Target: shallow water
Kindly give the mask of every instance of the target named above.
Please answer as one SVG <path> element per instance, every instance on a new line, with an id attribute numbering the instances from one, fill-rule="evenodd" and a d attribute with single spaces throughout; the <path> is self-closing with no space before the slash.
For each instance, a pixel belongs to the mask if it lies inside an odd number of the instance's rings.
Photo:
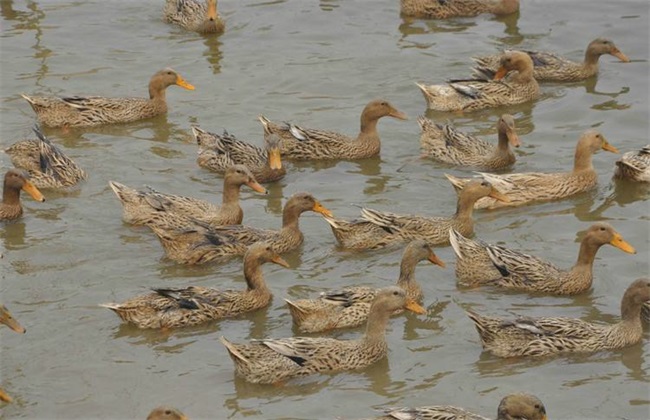
<path id="1" fill-rule="evenodd" d="M 447 269 L 422 263 L 416 274 L 424 289 L 428 316 L 403 316 L 392 319 L 387 336 L 391 350 L 388 359 L 362 372 L 312 376 L 277 387 L 249 385 L 233 377 L 233 365 L 218 340 L 220 334 L 238 343 L 253 338 L 290 336 L 294 333 L 282 297 L 306 297 L 324 289 L 353 284 L 390 285 L 397 279 L 401 248 L 367 253 L 341 252 L 325 222 L 310 212 L 301 219 L 306 241 L 302 249 L 286 256 L 293 269 L 269 266 L 263 270 L 276 298 L 268 309 L 217 324 L 168 333 L 144 331 L 125 325 L 97 303 L 123 300 L 156 286 L 196 285 L 243 288 L 240 262 L 185 268 L 165 260 L 157 239 L 145 229 L 122 224 L 121 209 L 106 181 L 113 179 L 135 187 L 145 183 L 161 190 L 217 200 L 221 190 L 221 179 L 197 166 L 190 124 L 218 133 L 222 129 L 261 145 L 258 115 L 356 134 L 360 111 L 371 98 L 384 97 L 411 118 L 405 122 L 387 118 L 378 125 L 383 140 L 381 159 L 325 164 L 290 164 L 287 178 L 269 187 L 269 197 L 242 191 L 246 224 L 279 227 L 282 202 L 295 191 L 310 191 L 339 217 L 354 217 L 359 210 L 350 203 L 405 212 L 447 216 L 455 210 L 455 195 L 442 174 L 469 175 L 464 171 L 426 161 L 408 162 L 419 154 L 417 115 L 425 113 L 426 105 L 414 82 L 437 82 L 467 74 L 470 56 L 510 47 L 554 50 L 580 60 L 590 39 L 609 36 L 633 61 L 627 65 L 605 55 L 598 80 L 568 85 L 543 85 L 543 100 L 507 110 L 515 115 L 522 142 L 515 171 L 557 171 L 571 168 L 576 140 L 585 129 L 596 128 L 621 152 L 640 148 L 649 141 L 648 10 L 647 1 L 593 2 L 524 0 L 520 15 L 497 20 L 489 15 L 443 22 L 400 18 L 398 0 L 316 1 L 221 1 L 228 30 L 221 36 L 202 37 L 162 23 L 162 1 L 0 1 L 2 57 L 0 103 L 2 147 L 31 135 L 34 114 L 18 94 L 72 94 L 145 95 L 148 78 L 161 67 L 172 66 L 197 88 L 192 92 L 173 87 L 168 90 L 169 115 L 142 122 L 90 130 L 44 130 L 90 173 L 88 181 L 69 193 L 48 192 L 45 204 L 25 198 L 25 217 L 0 229 L 2 300 L 29 331 L 23 336 L 2 330 L 2 385 L 16 400 L 0 409 L 2 418 L 145 418 L 151 408 L 164 403 L 179 407 L 191 418 L 356 418 L 373 416 L 380 407 L 453 403 L 492 416 L 502 396 L 519 390 L 536 394 L 545 402 L 550 419 L 647 419 L 650 408 L 650 347 L 646 341 L 622 351 L 535 360 L 500 360 L 481 352 L 477 334 L 461 307 L 498 315 L 566 315 L 606 321 L 616 321 L 622 292 L 631 281 L 649 273 L 648 187 L 610 181 L 616 156 L 602 151 L 593 158 L 601 181 L 596 191 L 558 202 L 476 214 L 476 236 L 542 256 L 564 267 L 574 263 L 580 235 L 593 221 L 608 220 L 639 252 L 634 256 L 605 245 L 596 258 L 594 290 L 582 297 L 537 297 L 494 290 L 456 290 L 451 248 L 436 249 Z M 464 129 L 494 138 L 494 124 L 503 109 L 460 116 L 428 113 L 439 122 L 450 118 Z M 360 329 L 333 334 L 344 339 L 359 336 Z"/>

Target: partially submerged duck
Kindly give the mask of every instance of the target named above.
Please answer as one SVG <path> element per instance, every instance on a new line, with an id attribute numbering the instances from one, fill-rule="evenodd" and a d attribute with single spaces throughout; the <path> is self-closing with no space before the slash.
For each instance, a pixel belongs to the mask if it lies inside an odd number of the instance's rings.
<path id="1" fill-rule="evenodd" d="M 641 313 L 643 305 L 650 300 L 650 281 L 646 279 L 638 279 L 627 288 L 621 302 L 621 321 L 614 324 L 597 324 L 573 318 L 555 317 L 522 317 L 512 320 L 494 317 L 481 316 L 473 312 L 468 312 L 468 316 L 474 322 L 484 349 L 499 357 L 540 356 L 562 353 L 589 353 L 607 349 L 620 349 L 640 342 L 643 336 Z"/>
<path id="2" fill-rule="evenodd" d="M 192 326 L 253 311 L 269 305 L 272 295 L 265 282 L 261 266 L 269 261 L 287 268 L 288 264 L 272 250 L 270 245 L 260 241 L 249 247 L 243 259 L 244 275 L 247 285 L 246 290 L 221 290 L 214 288 L 194 286 L 183 288 L 155 288 L 152 293 L 135 297 L 120 304 L 114 303 L 100 305 L 112 310 L 124 321 L 135 325 L 140 328 L 172 328 Z"/>
<path id="3" fill-rule="evenodd" d="M 519 9 L 519 0 L 400 0 L 400 5 L 401 15 L 429 19 L 445 19 L 457 17 L 471 17 L 486 13 L 491 13 L 497 15 L 505 15 L 517 12 Z"/>
<path id="4" fill-rule="evenodd" d="M 152 189 L 140 191 L 114 181 L 108 181 L 123 207 L 123 221 L 134 225 L 157 224 L 169 227 L 182 228 L 192 225 L 192 220 L 198 220 L 212 226 L 236 224 L 240 224 L 243 219 L 243 211 L 240 206 L 239 199 L 241 186 L 246 185 L 257 192 L 266 194 L 267 190 L 257 182 L 250 171 L 244 165 L 236 165 L 230 167 L 226 172 L 222 195 L 222 202 L 220 206 L 195 198 L 162 193 Z"/>
<path id="5" fill-rule="evenodd" d="M 450 124 L 443 125 L 435 123 L 431 120 L 423 116 L 417 119 L 422 131 L 420 139 L 421 148 L 423 157 L 429 157 L 438 161 L 457 165 L 474 167 L 485 170 L 496 170 L 506 168 L 515 163 L 516 158 L 510 146 L 519 147 L 521 143 L 516 132 L 514 118 L 509 114 L 503 114 L 497 123 L 498 137 L 498 143 L 496 147 L 484 140 L 460 131 Z"/>
<path id="6" fill-rule="evenodd" d="M 592 225 L 582 239 L 576 264 L 571 269 L 562 269 L 540 258 L 499 246 L 487 244 L 481 241 L 468 239 L 455 230 L 450 230 L 450 242 L 457 257 L 456 268 L 457 283 L 467 286 L 491 285 L 506 288 L 534 292 L 540 292 L 558 295 L 571 295 L 585 292 L 591 287 L 593 279 L 593 264 L 596 254 L 602 245 L 608 244 L 634 255 L 636 251 L 610 224 L 599 222 Z"/>
<path id="7" fill-rule="evenodd" d="M 175 408 L 167 406 L 161 406 L 152 410 L 148 416 L 146 420 L 188 420 L 190 419 L 179 410 Z"/>
<path id="8" fill-rule="evenodd" d="M 194 126 L 192 131 L 199 147 L 197 162 L 199 166 L 217 173 L 223 173 L 231 166 L 237 164 L 245 165 L 259 182 L 263 183 L 272 182 L 282 179 L 287 173 L 281 162 L 280 143 L 281 139 L 277 134 L 269 133 L 265 128 L 264 143 L 264 148 L 236 139 L 236 137 L 224 131 L 222 135 L 211 133 Z"/>
<path id="9" fill-rule="evenodd" d="M 406 297 L 406 292 L 397 286 L 380 289 L 373 301 L 368 317 L 366 332 L 361 338 L 353 340 L 339 340 L 331 338 L 301 337 L 256 340 L 248 344 L 239 344 L 231 343 L 222 336 L 221 339 L 235 365 L 235 374 L 249 382 L 266 384 L 277 383 L 287 379 L 322 372 L 363 369 L 386 357 L 388 348 L 385 338 L 385 331 L 391 315 L 395 310 L 404 309 L 420 314 L 426 313 L 425 309 Z"/>
<path id="10" fill-rule="evenodd" d="M 592 155 L 600 150 L 618 153 L 617 149 L 609 144 L 602 134 L 594 130 L 588 130 L 580 138 L 576 147 L 573 170 L 569 172 L 549 173 L 516 173 L 499 175 L 479 172 L 480 177 L 492 184 L 509 198 L 508 202 L 498 201 L 488 197 L 478 200 L 475 205 L 476 209 L 489 209 L 526 204 L 532 202 L 560 199 L 591 190 L 597 186 L 597 174 L 593 167 L 592 160 Z M 462 179 L 450 175 L 446 175 L 456 190 L 461 190 L 470 179 Z"/>
<path id="11" fill-rule="evenodd" d="M 584 80 L 596 75 L 599 69 L 599 59 L 601 55 L 608 54 L 618 58 L 623 62 L 630 62 L 629 58 L 619 50 L 612 41 L 604 38 L 597 38 L 589 43 L 585 53 L 584 61 L 581 63 L 575 62 L 550 52 L 530 51 L 522 51 L 531 57 L 534 65 L 533 72 L 533 76 L 537 81 L 560 82 L 571 82 Z M 499 66 L 499 61 L 500 55 L 487 56 L 474 58 L 481 72 L 487 71 L 495 72 Z"/>
<path id="12" fill-rule="evenodd" d="M 503 194 L 486 181 L 473 181 L 467 190 L 463 189 L 458 197 L 456 213 L 450 217 L 436 217 L 398 214 L 365 208 L 361 209 L 361 218 L 350 221 L 326 217 L 338 242 L 345 248 L 352 249 L 378 249 L 392 244 L 419 239 L 426 241 L 430 245 L 440 245 L 449 243 L 449 229 L 453 228 L 467 235 L 473 234 L 474 221 L 472 216 L 475 202 L 483 197 L 492 197 L 497 200 L 509 201 L 509 197 Z"/>
<path id="13" fill-rule="evenodd" d="M 14 331 L 18 333 L 25 333 L 26 329 L 16 320 L 5 306 L 0 304 L 0 323 L 4 324 L 8 327 Z M 14 400 L 0 387 L 0 400 L 9 403 L 10 403 Z"/>
<path id="14" fill-rule="evenodd" d="M 166 88 L 172 85 L 177 85 L 189 90 L 194 90 L 194 86 L 188 83 L 173 69 L 167 68 L 154 73 L 149 83 L 149 98 L 138 98 L 132 97 L 112 98 L 97 96 L 74 96 L 70 97 L 34 96 L 20 95 L 29 103 L 36 114 L 40 123 L 49 127 L 86 127 L 118 123 L 126 123 L 148 118 L 167 113 Z"/>
<path id="15" fill-rule="evenodd" d="M 165 22 L 177 25 L 187 30 L 202 33 L 220 33 L 224 31 L 225 25 L 217 9 L 217 0 L 207 0 L 203 3 L 198 0 L 167 0 L 163 12 L 163 18 Z"/>
<path id="16" fill-rule="evenodd" d="M 0 204 L 0 220 L 10 220 L 18 218 L 23 215 L 23 208 L 20 201 L 20 190 L 27 192 L 34 200 L 41 202 L 46 201 L 41 193 L 29 180 L 29 175 L 26 171 L 19 169 L 11 169 L 6 172 L 4 177 L 3 198 Z"/>
<path id="17" fill-rule="evenodd" d="M 311 333 L 335 329 L 355 327 L 361 325 L 366 322 L 371 304 L 380 289 L 363 286 L 349 286 L 338 290 L 322 292 L 317 299 L 286 300 L 289 309 L 294 323 L 301 332 Z M 397 286 L 404 290 L 408 298 L 418 302 L 424 298 L 420 286 L 415 279 L 415 267 L 421 261 L 426 260 L 441 267 L 445 267 L 444 263 L 438 258 L 425 241 L 417 240 L 408 244 L 402 256 Z"/>
<path id="18" fill-rule="evenodd" d="M 650 145 L 646 145 L 638 151 L 633 151 L 627 152 L 617 161 L 614 173 L 614 177 L 618 179 L 625 179 L 638 182 L 650 182 Z"/>
<path id="19" fill-rule="evenodd" d="M 500 59 L 500 65 L 493 80 L 472 79 L 452 81 L 441 85 L 428 85 L 417 83 L 423 94 L 429 109 L 437 111 L 470 111 L 524 103 L 537 99 L 540 94 L 539 85 L 533 77 L 533 61 L 526 53 L 515 51 L 511 51 L 503 54 Z M 506 79 L 503 78 L 511 72 Z"/>
<path id="20" fill-rule="evenodd" d="M 4 151 L 10 156 L 13 165 L 29 172 L 31 182 L 35 187 L 43 189 L 61 189 L 73 186 L 87 178 L 86 172 L 82 169 L 60 149 L 46 138 L 37 126 L 33 129 L 37 136 L 38 140 L 24 140 L 14 143 Z"/>
<path id="21" fill-rule="evenodd" d="M 354 138 L 337 132 L 306 128 L 286 123 L 281 124 L 275 123 L 263 116 L 258 117 L 267 132 L 278 135 L 282 140 L 280 144 L 282 155 L 295 160 L 321 160 L 344 159 L 351 160 L 369 158 L 380 154 L 380 139 L 377 130 L 377 124 L 380 118 L 387 116 L 402 120 L 408 119 L 404 113 L 398 110 L 387 101 L 380 99 L 374 100 L 367 104 L 361 115 L 360 133 Z"/>

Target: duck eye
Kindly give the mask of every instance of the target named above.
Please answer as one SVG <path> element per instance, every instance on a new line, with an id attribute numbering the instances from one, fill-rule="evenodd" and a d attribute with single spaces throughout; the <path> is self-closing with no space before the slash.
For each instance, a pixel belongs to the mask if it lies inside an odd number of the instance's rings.
<path id="1" fill-rule="evenodd" d="M 393 294 L 394 296 L 398 296 L 399 292 L 398 291 L 394 291 Z"/>
<path id="2" fill-rule="evenodd" d="M 488 187 L 489 185 L 487 181 L 483 181 L 482 183 L 481 181 L 481 185 L 485 187 Z"/>
<path id="3" fill-rule="evenodd" d="M 600 227 L 601 232 L 602 231 L 605 231 L 607 229 L 604 227 Z"/>
<path id="4" fill-rule="evenodd" d="M 165 410 L 164 414 L 167 415 L 171 415 L 171 411 L 169 410 Z"/>
<path id="5" fill-rule="evenodd" d="M 385 102 L 382 102 L 381 104 L 382 106 L 386 106 L 389 105 Z"/>

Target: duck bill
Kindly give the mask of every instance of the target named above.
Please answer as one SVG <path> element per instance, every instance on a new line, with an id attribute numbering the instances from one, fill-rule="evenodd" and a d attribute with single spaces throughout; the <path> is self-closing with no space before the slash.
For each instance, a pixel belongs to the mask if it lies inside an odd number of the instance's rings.
<path id="1" fill-rule="evenodd" d="M 493 80 L 498 80 L 496 81 L 503 79 L 508 72 L 508 70 L 504 67 L 503 66 L 499 68 L 495 74 Z"/>
<path id="2" fill-rule="evenodd" d="M 618 154 L 619 153 L 618 149 L 613 146 L 606 141 L 604 141 L 602 147 L 603 150 L 614 153 Z"/>
<path id="3" fill-rule="evenodd" d="M 255 191 L 259 193 L 266 194 L 268 194 L 268 191 L 261 185 L 256 181 L 254 180 L 250 180 L 245 184 L 249 187 Z"/>
<path id="4" fill-rule="evenodd" d="M 616 233 L 614 237 L 609 243 L 613 246 L 620 249 L 625 252 L 628 253 L 632 254 L 636 254 L 636 252 L 635 248 L 625 241 L 620 234 Z"/>
<path id="5" fill-rule="evenodd" d="M 281 257 L 276 255 L 276 256 L 271 259 L 271 263 L 272 262 L 285 268 L 290 268 L 289 264 L 282 258 Z"/>
<path id="6" fill-rule="evenodd" d="M 269 165 L 271 169 L 276 170 L 280 170 L 282 167 L 280 150 L 276 147 L 269 149 Z"/>
<path id="7" fill-rule="evenodd" d="M 426 314 L 426 309 L 424 308 L 419 304 L 413 300 L 411 299 L 407 299 L 407 301 L 404 307 L 405 309 L 415 313 L 418 314 Z"/>
<path id="8" fill-rule="evenodd" d="M 511 146 L 516 147 L 520 147 L 521 143 L 519 138 L 515 131 L 507 130 L 506 135 Z"/>
<path id="9" fill-rule="evenodd" d="M 393 109 L 388 115 L 394 118 L 402 120 L 408 120 L 408 116 L 404 113 L 396 109 Z"/>
<path id="10" fill-rule="evenodd" d="M 13 401 L 11 397 L 7 394 L 6 395 L 5 391 L 0 388 L 0 400 L 5 402 L 10 403 Z"/>
<path id="11" fill-rule="evenodd" d="M 432 252 L 433 253 L 429 254 L 428 261 L 443 268 L 446 266 L 444 262 L 441 260 Z"/>
<path id="12" fill-rule="evenodd" d="M 42 194 L 30 181 L 26 180 L 25 181 L 22 190 L 23 190 L 27 193 L 35 200 L 40 202 L 44 202 L 45 200 L 44 196 Z"/>
<path id="13" fill-rule="evenodd" d="M 333 214 L 326 208 L 321 204 L 317 200 L 312 209 L 313 211 L 329 217 L 333 217 Z"/>
<path id="14" fill-rule="evenodd" d="M 187 82 L 179 75 L 177 75 L 177 78 L 175 84 L 179 86 L 188 90 L 194 90 L 195 88 L 194 86 Z"/>
<path id="15" fill-rule="evenodd" d="M 508 203 L 511 202 L 510 198 L 509 198 L 504 194 L 493 188 L 492 189 L 488 196 L 502 202 Z"/>
<path id="16" fill-rule="evenodd" d="M 207 6 L 207 16 L 210 21 L 215 21 L 217 17 L 217 0 L 209 0 Z"/>
<path id="17" fill-rule="evenodd" d="M 623 62 L 630 62 L 630 59 L 623 53 L 620 50 L 616 49 L 610 53 L 611 55 L 616 57 L 619 59 Z"/>
<path id="18" fill-rule="evenodd" d="M 6 318 L 2 318 L 0 322 L 4 323 L 6 325 L 12 330 L 18 333 L 24 334 L 27 330 L 14 319 L 12 318 L 8 319 Z"/>

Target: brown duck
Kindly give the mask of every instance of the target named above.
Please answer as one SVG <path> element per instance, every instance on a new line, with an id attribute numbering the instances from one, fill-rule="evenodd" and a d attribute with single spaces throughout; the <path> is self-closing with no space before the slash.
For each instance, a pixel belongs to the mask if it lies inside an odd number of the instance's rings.
<path id="1" fill-rule="evenodd" d="M 22 215 L 23 209 L 20 200 L 20 191 L 23 190 L 29 194 L 34 200 L 42 202 L 46 200 L 41 193 L 29 180 L 29 175 L 24 170 L 18 169 L 11 169 L 6 172 L 4 179 L 3 199 L 0 205 L 0 220 L 10 220 L 18 218 Z"/>
<path id="2" fill-rule="evenodd" d="M 25 333 L 26 329 L 16 320 L 5 306 L 0 304 L 0 323 L 4 324 L 14 331 L 18 333 Z M 10 403 L 14 400 L 0 387 L 0 400 L 9 403 Z"/>
<path id="3" fill-rule="evenodd" d="M 202 33 L 220 33 L 224 31 L 225 25 L 217 9 L 217 0 L 206 0 L 204 5 L 198 0 L 167 0 L 163 12 L 163 17 L 165 22 L 177 25 L 187 30 Z"/>
<path id="4" fill-rule="evenodd" d="M 457 17 L 471 17 L 486 13 L 491 13 L 497 15 L 506 15 L 519 11 L 519 0 L 400 0 L 401 15 L 430 19 L 445 19 Z"/>
<path id="5" fill-rule="evenodd" d="M 148 416 L 146 420 L 189 420 L 189 418 L 177 409 L 167 406 L 161 406 L 152 410 Z"/>

